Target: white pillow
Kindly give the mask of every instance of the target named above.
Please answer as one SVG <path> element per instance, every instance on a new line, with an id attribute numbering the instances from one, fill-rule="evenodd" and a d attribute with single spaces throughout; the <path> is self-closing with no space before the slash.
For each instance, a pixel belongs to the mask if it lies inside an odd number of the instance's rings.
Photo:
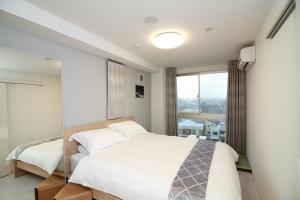
<path id="1" fill-rule="evenodd" d="M 123 142 L 127 140 L 125 137 L 109 128 L 106 128 L 102 129 L 98 129 L 87 131 L 79 132 L 71 136 L 69 140 L 71 141 L 74 139 L 84 147 L 88 151 L 90 156 L 92 156 L 100 150 L 104 149 L 113 145 L 119 143 Z"/>
<path id="2" fill-rule="evenodd" d="M 120 133 L 124 136 L 128 138 L 132 137 L 132 136 L 144 133 L 148 133 L 142 126 L 137 123 L 133 121 L 123 121 L 125 122 L 121 122 L 110 124 L 108 127 L 115 131 L 119 132 Z"/>
<path id="3" fill-rule="evenodd" d="M 86 148 L 82 145 L 78 145 L 78 148 L 77 148 L 79 152 L 83 154 L 88 155 L 89 153 Z"/>

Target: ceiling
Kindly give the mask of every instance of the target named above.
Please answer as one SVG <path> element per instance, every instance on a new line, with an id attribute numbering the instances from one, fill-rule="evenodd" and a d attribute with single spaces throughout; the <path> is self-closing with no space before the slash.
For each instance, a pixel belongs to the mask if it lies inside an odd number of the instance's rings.
<path id="1" fill-rule="evenodd" d="M 60 75 L 60 62 L 56 60 L 49 58 L 35 55 L 19 51 L 6 48 L 2 47 L 0 47 L 0 70 L 5 70 L 21 72 L 33 73 L 47 75 L 53 75 L 57 76 Z"/>
<path id="2" fill-rule="evenodd" d="M 29 2 L 90 32 L 102 37 L 107 40 L 159 66 L 167 66 L 188 67 L 227 61 L 231 59 L 237 58 L 240 48 L 254 41 L 273 0 L 225 0 L 219 1 L 197 0 L 124 0 L 88 0 L 62 0 L 58 1 L 48 0 L 26 0 Z M 178 31 L 186 36 L 186 42 L 178 48 L 169 50 L 156 49 L 151 42 L 152 36 L 163 31 Z M 158 17 L 158 22 L 154 24 L 145 24 L 142 19 L 149 15 L 154 15 Z M 212 31 L 204 31 L 210 27 L 214 27 Z M 141 48 L 134 48 L 135 44 L 140 44 Z"/>

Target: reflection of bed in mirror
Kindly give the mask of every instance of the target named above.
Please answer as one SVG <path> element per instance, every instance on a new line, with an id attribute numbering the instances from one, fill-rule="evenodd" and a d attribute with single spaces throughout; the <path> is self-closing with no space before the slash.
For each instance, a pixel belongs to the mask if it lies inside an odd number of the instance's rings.
<path id="1" fill-rule="evenodd" d="M 64 177 L 64 173 L 63 150 L 63 141 L 62 136 L 58 136 L 60 137 L 55 137 L 43 140 L 38 141 L 16 147 L 8 156 L 6 160 L 14 162 L 15 177 L 19 177 L 29 172 L 45 178 L 47 178 L 52 174 Z"/>
<path id="2" fill-rule="evenodd" d="M 1 148 L 0 155 L 0 178 L 15 173 L 15 177 L 17 177 L 30 173 L 46 178 L 53 174 L 64 177 L 63 148 L 63 143 L 61 135 L 63 131 L 61 93 L 60 62 L 54 59 L 47 57 L 24 52 L 4 47 L 0 47 L 0 137 L 0 144 Z"/>

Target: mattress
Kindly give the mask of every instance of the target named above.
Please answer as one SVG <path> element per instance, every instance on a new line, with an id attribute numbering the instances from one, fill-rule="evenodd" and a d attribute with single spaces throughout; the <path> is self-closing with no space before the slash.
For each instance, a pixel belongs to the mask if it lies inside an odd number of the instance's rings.
<path id="1" fill-rule="evenodd" d="M 71 172 L 73 172 L 76 167 L 81 159 L 87 156 L 86 154 L 80 153 L 76 153 L 78 154 L 73 154 L 71 157 Z"/>
<path id="2" fill-rule="evenodd" d="M 170 190 L 172 183 L 184 161 L 190 153 L 194 146 L 198 140 L 194 139 L 167 136 L 147 133 L 138 135 L 131 138 L 127 141 L 110 147 L 100 151 L 96 155 L 83 157 L 74 170 L 69 180 L 70 182 L 79 184 L 119 197 L 120 199 L 141 200 L 168 200 Z M 241 200 L 241 196 L 239 180 L 234 162 L 236 158 L 233 154 L 233 150 L 227 145 L 222 143 L 216 143 L 215 151 L 213 157 L 209 174 L 206 193 L 206 200 Z"/>

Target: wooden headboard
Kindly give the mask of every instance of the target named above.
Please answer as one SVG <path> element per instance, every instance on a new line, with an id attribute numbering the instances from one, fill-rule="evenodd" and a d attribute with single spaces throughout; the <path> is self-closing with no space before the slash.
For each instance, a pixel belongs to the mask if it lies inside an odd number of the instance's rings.
<path id="1" fill-rule="evenodd" d="M 69 137 L 70 137 L 74 134 L 82 131 L 95 130 L 93 129 L 105 128 L 110 124 L 118 122 L 126 121 L 130 120 L 134 120 L 134 117 L 123 117 L 125 118 L 121 118 L 112 120 L 103 121 L 91 124 L 76 126 L 75 126 L 71 128 L 65 129 L 64 134 L 64 154 L 65 168 L 65 172 L 67 177 L 70 177 L 71 173 L 71 156 L 74 154 L 78 153 L 78 152 L 77 148 L 79 144 L 74 140 L 73 141 L 69 141 Z"/>

